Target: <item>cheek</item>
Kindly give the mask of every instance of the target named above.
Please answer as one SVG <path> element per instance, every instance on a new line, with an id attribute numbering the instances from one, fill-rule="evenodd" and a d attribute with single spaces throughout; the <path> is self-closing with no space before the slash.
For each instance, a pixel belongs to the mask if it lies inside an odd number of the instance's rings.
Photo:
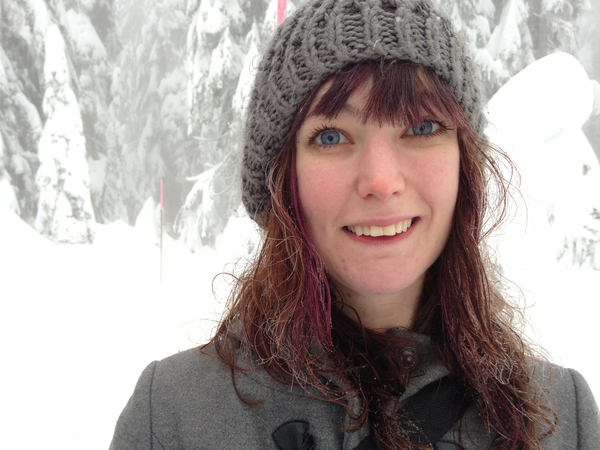
<path id="1" fill-rule="evenodd" d="M 460 161 L 458 148 L 452 148 L 442 154 L 423 161 L 417 175 L 415 182 L 420 185 L 420 190 L 426 198 L 438 220 L 451 221 L 455 207 L 458 191 L 460 171 Z"/>
<path id="2" fill-rule="evenodd" d="M 443 202 L 453 209 L 456 199 L 458 190 L 460 166 L 458 158 L 451 158 L 442 165 L 437 167 L 437 169 L 433 175 L 434 179 L 439 180 L 437 194 Z"/>
<path id="3" fill-rule="evenodd" d="M 458 194 L 460 170 L 460 163 L 457 149 L 446 161 L 442 166 L 438 167 L 435 176 L 439 181 L 435 194 L 437 204 L 439 205 L 449 229 L 451 224 Z"/>
<path id="4" fill-rule="evenodd" d="M 336 208 L 341 204 L 343 196 L 343 189 L 344 181 L 340 175 L 342 171 L 336 170 L 325 164 L 298 164 L 297 169 L 298 193 L 301 206 L 309 227 L 312 227 L 317 222 L 317 218 L 321 221 L 332 218 Z"/>

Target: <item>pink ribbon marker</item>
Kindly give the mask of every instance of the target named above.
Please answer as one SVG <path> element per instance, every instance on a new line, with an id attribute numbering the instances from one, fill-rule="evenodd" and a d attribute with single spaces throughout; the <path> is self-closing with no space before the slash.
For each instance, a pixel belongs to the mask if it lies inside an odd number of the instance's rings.
<path id="1" fill-rule="evenodd" d="M 276 0 L 278 1 L 277 6 L 277 25 L 280 25 L 285 19 L 285 15 L 287 7 L 287 0 Z"/>
<path id="2" fill-rule="evenodd" d="M 160 183 L 160 202 L 161 210 L 163 210 L 163 181 L 161 178 Z"/>

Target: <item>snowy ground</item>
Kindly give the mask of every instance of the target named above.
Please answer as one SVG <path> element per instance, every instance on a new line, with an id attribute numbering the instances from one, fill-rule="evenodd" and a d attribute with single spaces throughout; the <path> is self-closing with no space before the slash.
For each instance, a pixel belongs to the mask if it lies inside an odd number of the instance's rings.
<path id="1" fill-rule="evenodd" d="M 156 207 L 149 201 L 133 228 L 121 222 L 99 227 L 94 245 L 58 246 L 47 241 L 6 208 L 0 208 L 0 264 L 1 282 L 0 339 L 4 363 L 0 383 L 0 421 L 3 425 L 3 447 L 13 449 L 107 449 L 116 419 L 131 393 L 140 371 L 151 361 L 205 341 L 223 307 L 227 286 L 226 277 L 219 277 L 212 293 L 213 278 L 247 249 L 247 241 L 256 239 L 249 219 L 232 218 L 214 250 L 206 248 L 193 255 L 171 239 L 164 241 L 163 281 L 159 281 L 160 255 L 156 242 Z M 600 362 L 595 358 L 600 298 L 600 271 L 568 269 L 556 263 L 549 243 L 560 224 L 547 228 L 547 202 L 560 205 L 591 196 L 598 176 L 581 185 L 567 167 L 570 159 L 589 157 L 584 143 L 579 143 L 573 111 L 591 107 L 585 90 L 572 105 L 573 94 L 554 97 L 554 105 L 537 104 L 537 110 L 525 111 L 518 122 L 511 105 L 533 91 L 530 80 L 517 81 L 490 106 L 498 127 L 509 128 L 510 133 L 496 136 L 522 165 L 529 201 L 533 201 L 525 232 L 517 220 L 498 243 L 507 276 L 522 288 L 532 325 L 527 333 L 546 347 L 553 361 L 580 370 L 600 399 Z M 553 106 L 571 118 L 551 127 L 551 136 L 546 136 L 544 119 L 532 124 L 527 120 L 548 113 L 547 121 L 559 112 L 546 111 Z M 557 72 L 552 68 L 568 66 L 570 61 L 551 60 L 544 73 Z M 534 196 L 549 192 L 544 183 L 561 183 L 547 199 Z M 568 157 L 561 159 L 549 151 L 558 147 L 569 149 Z M 548 154 L 554 155 L 554 166 L 544 161 L 542 172 L 536 162 Z M 580 84 L 575 73 L 566 86 Z M 590 161 L 592 174 L 599 163 Z M 510 143 L 505 136 L 518 136 Z M 565 197 L 569 188 L 578 190 Z"/>
<path id="2" fill-rule="evenodd" d="M 149 362 L 203 342 L 210 333 L 223 307 L 223 301 L 216 300 L 211 288 L 213 277 L 235 260 L 252 228 L 247 219 L 233 219 L 214 250 L 205 249 L 194 255 L 172 240 L 167 240 L 164 245 L 163 282 L 159 281 L 160 271 L 160 253 L 148 228 L 141 223 L 135 228 L 119 222 L 99 228 L 95 245 L 58 246 L 47 241 L 10 211 L 2 210 L 0 214 L 0 271 L 3 275 L 1 287 L 0 337 L 4 366 L 0 379 L 0 421 L 3 425 L 3 447 L 14 449 L 104 449 L 108 447 L 116 419 L 131 393 L 141 371 Z M 214 283 L 218 298 L 224 300 L 227 281 L 223 276 Z"/>

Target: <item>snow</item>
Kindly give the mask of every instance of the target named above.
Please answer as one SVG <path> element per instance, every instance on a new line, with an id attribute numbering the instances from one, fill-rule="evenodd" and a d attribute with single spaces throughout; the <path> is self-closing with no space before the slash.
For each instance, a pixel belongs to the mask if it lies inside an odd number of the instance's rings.
<path id="1" fill-rule="evenodd" d="M 69 76 L 65 51 L 65 44 L 59 29 L 57 25 L 52 25 L 48 31 L 46 40 L 45 53 L 44 76 L 47 89 L 55 89 L 55 84 L 58 88 L 69 83 Z"/>
<path id="2" fill-rule="evenodd" d="M 163 78 L 160 83 L 158 89 L 158 94 L 163 98 L 169 94 L 176 94 L 180 92 L 185 91 L 187 84 L 187 80 L 186 75 L 180 68 L 176 68 Z"/>
<path id="3" fill-rule="evenodd" d="M 9 78 L 7 75 L 5 67 L 12 71 L 11 65 L 10 61 L 6 55 L 3 48 L 0 45 L 0 87 L 2 91 L 6 90 L 6 87 L 9 83 Z M 15 77 L 10 77 L 13 78 Z"/>
<path id="4" fill-rule="evenodd" d="M 0 175 L 0 208 L 9 209 L 17 213 L 20 213 L 20 208 L 15 193 L 8 177 L 4 170 Z"/>
<path id="5" fill-rule="evenodd" d="M 221 32 L 227 27 L 244 21 L 244 13 L 237 0 L 201 0 L 200 9 L 198 16 L 198 20 L 197 29 L 209 34 L 216 34 Z"/>
<path id="6" fill-rule="evenodd" d="M 202 246 L 202 239 L 206 238 L 210 233 L 210 216 L 213 214 L 214 194 L 212 186 L 215 176 L 221 165 L 221 162 L 217 165 L 209 168 L 200 174 L 194 177 L 188 177 L 187 181 L 194 181 L 194 184 L 187 196 L 184 205 L 178 213 L 177 225 L 177 230 L 180 234 L 179 240 L 190 248 L 197 248 Z"/>
<path id="7" fill-rule="evenodd" d="M 34 13 L 34 33 L 42 44 L 43 45 L 44 38 L 46 35 L 48 30 L 52 24 L 52 13 L 50 12 L 46 3 L 44 0 L 27 0 L 29 7 Z M 25 31 L 27 27 L 23 27 L 23 31 Z"/>
<path id="8" fill-rule="evenodd" d="M 182 123 L 186 123 L 187 117 L 185 99 L 181 98 L 181 95 L 169 93 L 163 100 L 160 111 L 161 131 L 173 138 L 177 138 L 182 141 L 185 137 L 181 131 L 179 124 Z"/>
<path id="9" fill-rule="evenodd" d="M 40 166 L 36 175 L 36 182 L 39 188 L 38 212 L 36 218 L 36 229 L 57 242 L 84 243 L 93 239 L 93 226 L 94 218 L 89 189 L 89 170 L 86 159 L 85 139 L 83 135 L 83 127 L 77 100 L 69 85 L 69 74 L 62 35 L 56 25 L 52 25 L 48 30 L 45 55 L 44 72 L 46 89 L 43 102 L 44 113 L 47 117 L 39 143 L 38 155 Z"/>
<path id="10" fill-rule="evenodd" d="M 12 185 L 11 184 L 11 178 L 5 167 L 4 162 L 5 157 L 4 150 L 4 141 L 2 136 L 0 133 L 0 209 L 7 209 L 13 211 L 18 214 L 20 213 L 20 208 Z"/>
<path id="11" fill-rule="evenodd" d="M 479 14 L 484 16 L 488 18 L 492 18 L 495 13 L 495 7 L 493 1 L 487 0 L 480 0 L 475 3 L 475 11 Z"/>
<path id="12" fill-rule="evenodd" d="M 478 66 L 482 68 L 484 73 L 491 74 L 497 74 L 498 77 L 502 79 L 509 79 L 509 71 L 504 65 L 502 60 L 493 58 L 490 52 L 487 48 L 480 49 L 476 47 L 473 51 L 473 55 L 474 61 Z"/>
<path id="13" fill-rule="evenodd" d="M 593 151 L 580 129 L 592 110 L 593 95 L 590 81 L 580 64 L 571 55 L 556 53 L 539 60 L 516 75 L 498 91 L 488 104 L 490 125 L 486 131 L 490 140 L 505 150 L 518 167 L 522 178 L 521 197 L 517 196 L 511 213 L 515 219 L 492 242 L 496 249 L 507 279 L 515 283 L 510 292 L 531 308 L 527 312 L 534 324 L 528 329 L 528 334 L 545 347 L 555 362 L 578 369 L 586 378 L 594 391 L 596 398 L 600 398 L 600 364 L 596 358 L 589 358 L 581 342 L 597 343 L 597 318 L 600 311 L 600 270 L 589 270 L 592 265 L 588 260 L 579 266 L 568 261 L 570 254 L 556 261 L 565 239 L 575 239 L 580 243 L 593 236 L 600 224 L 589 215 L 593 207 L 600 208 L 600 167 Z"/>
<path id="14" fill-rule="evenodd" d="M 90 178 L 90 192 L 95 193 L 101 193 L 104 188 L 106 184 L 107 166 L 107 156 L 100 154 L 97 159 L 89 159 L 88 163 Z"/>
<path id="15" fill-rule="evenodd" d="M 177 137 L 180 141 L 184 139 L 180 124 L 187 122 L 187 108 L 185 100 L 185 94 L 187 86 L 187 79 L 183 70 L 176 68 L 169 74 L 162 79 L 158 88 L 158 94 L 163 99 L 160 110 L 160 115 L 161 129 L 166 135 L 170 135 L 173 138 Z"/>
<path id="16" fill-rule="evenodd" d="M 143 206 L 136 220 L 135 227 L 136 234 L 143 236 L 145 241 L 154 244 L 156 247 L 160 242 L 160 205 L 157 204 L 152 197 L 149 197 Z"/>
<path id="17" fill-rule="evenodd" d="M 94 245 L 57 245 L 40 235 L 0 201 L 0 271 L 3 275 L 0 317 L 0 339 L 5 367 L 0 379 L 1 417 L 4 447 L 14 449 L 107 449 L 117 417 L 129 398 L 139 374 L 149 362 L 207 341 L 224 306 L 230 277 L 214 277 L 257 248 L 259 240 L 253 223 L 246 217 L 232 217 L 212 248 L 205 245 L 192 254 L 182 244 L 164 236 L 162 266 L 159 247 L 160 213 L 154 200 L 148 199 L 133 228 L 120 220 L 108 225 L 97 224 Z M 580 370 L 600 400 L 600 362 L 590 357 L 589 344 L 597 342 L 596 332 L 599 303 L 600 270 L 569 269 L 556 261 L 556 253 L 548 247 L 548 237 L 557 230 L 548 220 L 548 207 L 554 205 L 557 222 L 562 215 L 558 208 L 576 207 L 574 199 L 593 203 L 592 189 L 600 172 L 579 132 L 585 111 L 591 112 L 591 84 L 568 57 L 558 54 L 542 60 L 519 74 L 492 99 L 488 108 L 493 125 L 487 133 L 510 153 L 520 167 L 524 179 L 530 217 L 525 218 L 521 209 L 515 212 L 518 220 L 497 241 L 506 276 L 520 286 L 533 324 L 527 332 L 546 347 L 554 361 Z M 207 195 L 204 182 L 211 177 L 210 170 L 197 178 L 196 195 Z M 590 165 L 589 176 L 577 171 L 586 160 Z"/>
<path id="18" fill-rule="evenodd" d="M 258 38 L 259 40 L 256 24 L 253 24 L 252 30 L 250 32 L 248 37 L 250 41 L 249 49 L 245 57 L 234 96 L 232 100 L 232 104 L 237 113 L 237 117 L 243 117 L 244 112 L 249 100 L 252 85 L 255 76 L 259 58 L 259 52 L 257 46 Z"/>
<path id="19" fill-rule="evenodd" d="M 572 10 L 573 8 L 569 1 L 563 0 L 542 0 L 541 9 L 543 13 L 548 12 L 552 12 L 556 14 L 560 14 L 565 10 Z"/>
<path id="20" fill-rule="evenodd" d="M 529 14 L 527 7 L 522 0 L 508 0 L 502 11 L 502 16 L 498 25 L 494 30 L 487 45 L 487 47 L 494 59 L 503 59 L 513 66 L 516 66 L 516 61 L 512 61 L 515 57 L 519 61 L 523 60 L 529 63 L 535 60 L 531 51 L 532 45 L 531 38 L 526 22 Z"/>
<path id="21" fill-rule="evenodd" d="M 506 266 L 520 270 L 542 264 L 556 263 L 557 255 L 564 267 L 588 267 L 600 270 L 598 234 L 600 230 L 600 222 L 592 216 L 594 209 L 600 210 L 600 166 L 592 148 L 580 129 L 592 111 L 593 97 L 592 85 L 580 63 L 572 56 L 562 53 L 555 53 L 540 60 L 523 70 L 502 87 L 490 101 L 488 107 L 491 123 L 487 130 L 490 139 L 509 154 L 518 167 L 522 178 L 521 190 L 523 197 L 517 199 L 513 222 L 506 228 L 507 235 L 521 236 L 522 243 L 517 247 L 500 249 Z M 506 108 L 506 105 L 520 105 L 514 108 Z"/>
<path id="22" fill-rule="evenodd" d="M 594 95 L 594 99 L 593 106 L 592 115 L 600 115 L 600 84 L 599 82 L 595 80 L 591 80 L 592 87 Z"/>
<path id="23" fill-rule="evenodd" d="M 476 16 L 472 22 L 472 26 L 478 31 L 484 42 L 487 42 L 490 36 L 490 25 L 488 20 L 483 16 Z"/>
<path id="24" fill-rule="evenodd" d="M 490 112 L 495 111 L 497 102 L 501 103 L 500 108 L 508 101 L 516 101 L 524 106 L 497 114 L 493 113 L 495 125 L 508 137 L 514 140 L 545 140 L 562 129 L 571 128 L 580 128 L 590 115 L 593 101 L 593 96 L 590 81 L 584 69 L 573 56 L 565 53 L 555 53 L 539 60 L 519 73 L 503 86 L 489 103 Z"/>
<path id="25" fill-rule="evenodd" d="M 217 47 L 212 51 L 209 71 L 207 79 L 207 86 L 216 86 L 216 89 L 222 89 L 224 81 L 228 79 L 236 76 L 241 72 L 244 56 L 241 50 L 235 42 L 228 28 L 224 32 Z"/>
<path id="26" fill-rule="evenodd" d="M 151 204 L 138 218 L 135 229 L 121 221 L 105 226 L 97 225 L 97 237 L 94 245 L 56 245 L 41 236 L 9 210 L 0 210 L 2 229 L 0 236 L 0 271 L 4 274 L 2 286 L 3 298 L 0 314 L 0 336 L 5 363 L 0 390 L 4 446 L 13 449 L 107 449 L 117 417 L 127 400 L 142 369 L 151 361 L 206 341 L 216 323 L 226 297 L 227 277 L 219 277 L 214 284 L 218 302 L 212 290 L 214 277 L 245 248 L 245 239 L 254 229 L 247 218 L 232 219 L 214 249 L 204 248 L 194 255 L 167 236 L 164 240 L 162 275 L 164 280 L 160 283 L 160 250 L 155 244 L 153 209 Z M 36 423 L 36 433 L 31 433 L 31 423 Z"/>
<path id="27" fill-rule="evenodd" d="M 71 42 L 73 42 L 79 54 L 86 59 L 94 61 L 101 60 L 105 60 L 107 56 L 106 50 L 94 27 L 87 16 L 70 9 L 66 13 L 66 24 L 68 27 L 68 32 Z"/>
<path id="28" fill-rule="evenodd" d="M 17 123 L 27 129 L 27 133 L 35 140 L 41 134 L 42 124 L 39 114 L 36 108 L 25 95 L 22 91 L 22 85 L 14 71 L 12 63 L 0 45 L 0 95 L 5 103 L 5 107 L 3 113 L 5 122 L 3 128 L 5 133 L 10 131 L 11 126 L 10 122 Z M 9 116 L 12 120 L 7 120 Z M 19 142 L 16 146 L 21 146 Z M 10 142 L 10 138 L 6 139 Z"/>
<path id="29" fill-rule="evenodd" d="M 20 112 L 26 116 L 25 122 L 28 124 L 31 135 L 36 136 L 40 135 L 43 127 L 41 119 L 37 109 L 28 99 L 23 92 L 19 91 L 20 92 L 16 92 L 13 98 L 14 103 L 19 106 Z"/>

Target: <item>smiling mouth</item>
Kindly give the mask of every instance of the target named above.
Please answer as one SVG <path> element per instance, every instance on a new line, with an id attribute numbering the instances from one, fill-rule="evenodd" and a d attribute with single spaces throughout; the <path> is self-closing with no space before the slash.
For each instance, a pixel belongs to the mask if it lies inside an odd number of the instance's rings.
<path id="1" fill-rule="evenodd" d="M 359 236 L 363 235 L 368 236 L 374 237 L 385 236 L 393 236 L 407 231 L 413 223 L 413 218 L 407 219 L 385 227 L 373 226 L 347 226 L 346 228 L 350 231 L 354 233 Z"/>

